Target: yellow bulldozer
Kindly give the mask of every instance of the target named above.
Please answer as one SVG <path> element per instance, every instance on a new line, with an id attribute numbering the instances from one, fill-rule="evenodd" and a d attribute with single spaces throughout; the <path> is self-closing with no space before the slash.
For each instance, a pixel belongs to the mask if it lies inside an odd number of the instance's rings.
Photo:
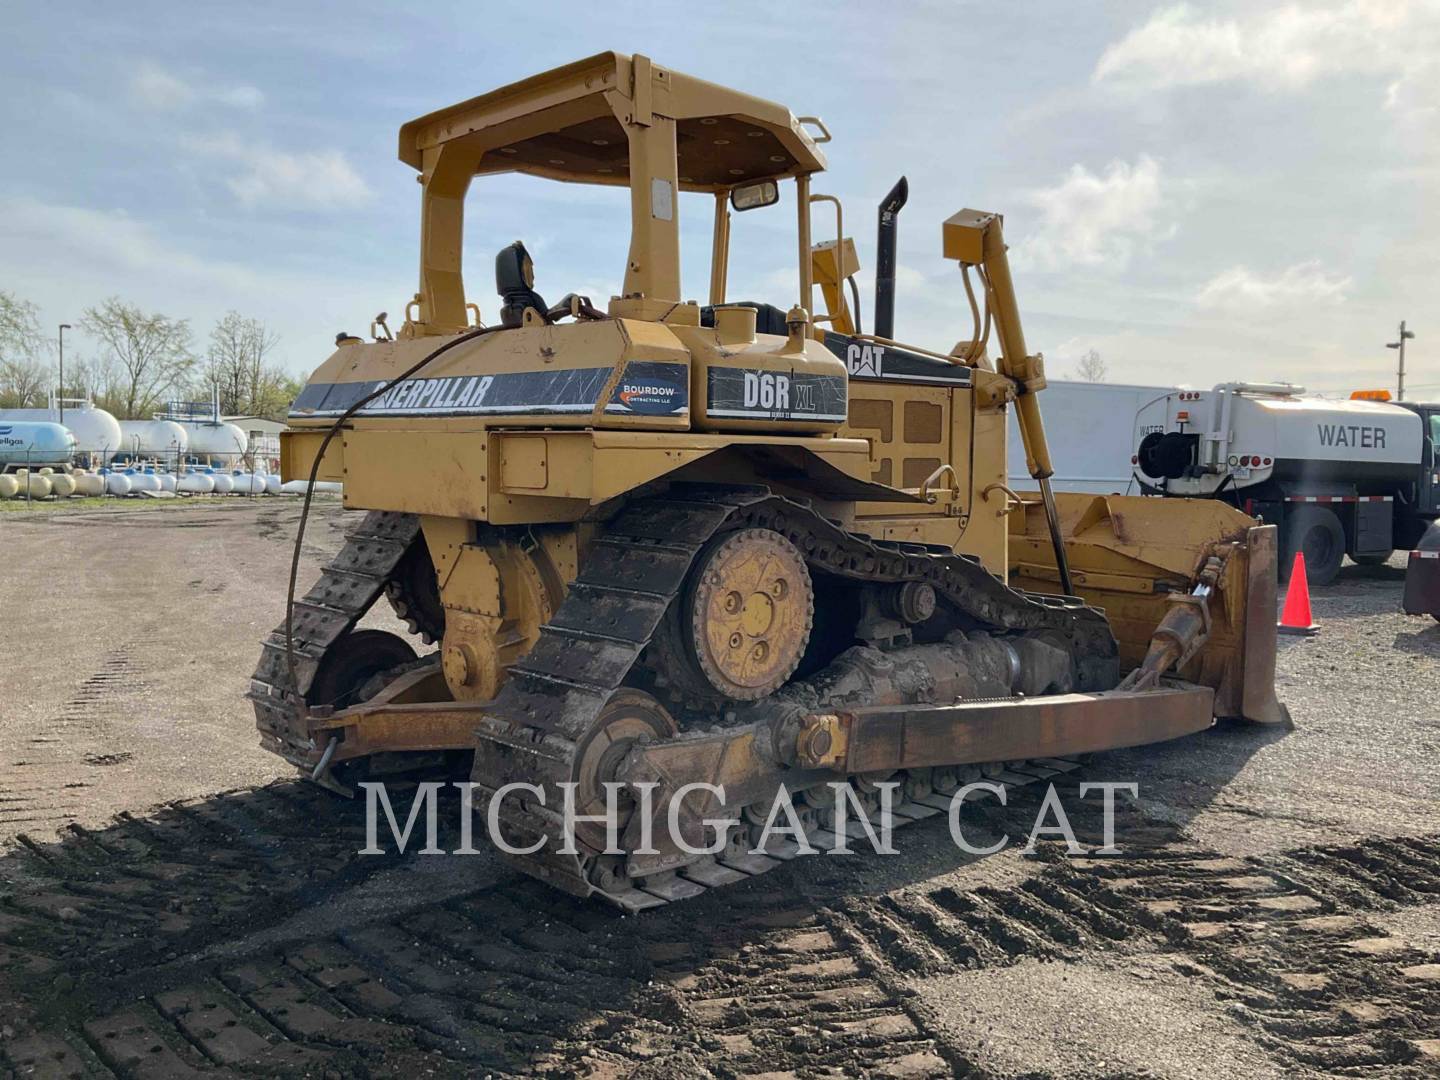
<path id="1" fill-rule="evenodd" d="M 888 789 L 900 820 L 933 815 L 969 779 L 1026 782 L 1072 768 L 1075 755 L 1172 739 L 1233 716 L 1270 724 L 1288 719 L 1274 692 L 1275 531 L 1220 503 L 1055 495 L 1040 406 L 1044 361 L 1025 344 L 998 214 L 962 209 L 941 225 L 941 255 L 956 264 L 969 334 L 949 349 L 893 339 L 895 240 L 904 182 L 881 205 L 873 333 L 861 327 L 856 251 L 837 199 L 811 191 L 830 135 L 822 121 L 635 57 L 608 51 L 424 116 L 401 127 L 398 154 L 421 181 L 420 287 L 395 333 L 381 315 L 368 342 L 345 333 L 294 403 L 281 450 L 285 479 L 342 482 L 345 507 L 370 510 L 307 593 L 291 592 L 284 621 L 266 641 L 251 693 L 264 746 L 341 793 L 370 778 L 467 766 L 477 810 L 499 829 L 507 859 L 559 888 L 638 911 L 763 872 L 841 824 L 816 794 L 845 783 L 859 813 L 878 814 Z M 502 246 L 494 264 L 499 306 L 487 324 L 461 282 L 464 203 L 474 178 L 507 173 L 628 188 L 631 235 L 622 292 L 602 307 L 574 293 L 547 303 L 523 242 Z M 794 296 L 733 302 L 726 291 L 733 213 L 767 213 L 792 200 L 797 261 Z M 708 303 L 687 298 L 681 284 L 680 197 L 713 200 Z M 1016 411 L 1036 494 L 1007 488 L 1006 424 Z M 756 840 L 780 790 L 792 795 L 802 835 Z M 412 640 L 356 624 L 383 594 L 412 632 Z M 565 811 L 595 817 L 609 806 L 617 833 L 581 821 L 570 844 L 558 832 Z M 815 204 L 836 233 L 814 242 Z"/>

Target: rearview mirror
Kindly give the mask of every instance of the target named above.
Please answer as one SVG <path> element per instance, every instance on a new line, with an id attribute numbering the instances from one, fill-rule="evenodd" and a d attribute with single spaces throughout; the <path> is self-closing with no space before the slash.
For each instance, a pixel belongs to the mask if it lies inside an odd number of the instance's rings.
<path id="1" fill-rule="evenodd" d="M 777 183 L 773 180 L 766 180 L 755 183 L 731 188 L 730 199 L 732 207 L 737 211 L 744 211 L 772 205 L 779 201 L 779 191 Z"/>

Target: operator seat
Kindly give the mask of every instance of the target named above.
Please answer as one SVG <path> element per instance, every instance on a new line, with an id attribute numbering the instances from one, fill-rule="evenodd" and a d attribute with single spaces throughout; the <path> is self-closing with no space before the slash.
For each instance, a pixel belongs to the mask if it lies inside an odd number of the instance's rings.
<path id="1" fill-rule="evenodd" d="M 545 300 L 533 289 L 534 277 L 532 260 L 523 243 L 517 240 L 503 248 L 496 256 L 495 270 L 497 291 L 502 300 L 501 319 L 503 327 L 512 328 L 523 326 L 524 311 L 532 307 L 546 323 L 552 321 Z"/>

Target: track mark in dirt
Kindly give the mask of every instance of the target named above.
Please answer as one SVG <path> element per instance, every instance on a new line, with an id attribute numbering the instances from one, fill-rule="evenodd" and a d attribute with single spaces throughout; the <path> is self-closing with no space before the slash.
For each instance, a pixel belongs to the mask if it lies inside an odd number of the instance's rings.
<path id="1" fill-rule="evenodd" d="M 186 1076 L 197 1072 L 467 1075 L 527 1071 L 545 1075 L 752 1075 L 775 1070 L 891 1077 L 988 1076 L 966 1048 L 943 1043 L 910 984 L 917 975 L 1009 965 L 1030 957 L 1071 962 L 1098 951 L 1156 954 L 1212 990 L 1287 1068 L 1420 1077 L 1440 1010 L 1440 957 L 1385 932 L 1378 915 L 1440 901 L 1440 839 L 1379 839 L 1258 859 L 1221 857 L 1193 846 L 1177 828 L 1122 815 L 1123 855 L 1069 859 L 1049 840 L 1024 862 L 1034 870 L 1005 886 L 976 873 L 921 875 L 907 887 L 842 895 L 802 864 L 657 912 L 631 918 L 492 868 L 490 885 L 416 901 L 415 909 L 374 921 L 374 906 L 356 902 L 378 875 L 405 872 L 402 856 L 364 857 L 364 808 L 299 783 L 280 783 L 121 817 L 104 829 L 71 828 L 56 844 L 27 840 L 0 860 L 0 998 L 14 1003 L 0 1054 L 11 1069 L 56 1075 Z M 1014 826 L 1032 819 L 1037 794 L 993 810 L 985 826 L 1023 836 Z M 1083 846 L 1100 844 L 1099 810 L 1071 816 Z M 906 832 L 924 845 L 946 843 L 943 821 Z M 306 934 L 283 931 L 313 911 Z"/>
<path id="2" fill-rule="evenodd" d="M 1385 1067 L 1387 1076 L 1426 1076 L 1437 1072 L 1431 1041 L 1440 1023 L 1440 954 L 1386 932 L 1373 921 L 1377 914 L 1405 907 L 1440 908 L 1440 837 L 1374 838 L 1356 844 L 1307 848 L 1265 858 L 1228 858 L 1194 848 L 1178 831 L 1152 827 L 1148 840 L 1120 855 L 1075 859 L 1058 858 L 1053 844 L 1039 849 L 1036 873 L 1013 889 L 967 888 L 930 884 L 842 902 L 836 918 L 879 967 L 902 977 L 1011 964 L 1025 958 L 1075 960 L 1094 950 L 1130 950 L 1168 956 L 1179 973 L 1203 981 L 1232 1014 L 1257 1033 L 1258 1041 L 1287 1068 L 1357 1076 Z"/>
<path id="3" fill-rule="evenodd" d="M 88 749 L 104 737 L 107 718 L 125 705 L 130 695 L 143 689 L 143 666 L 138 657 L 151 639 L 138 636 L 109 651 L 97 669 L 80 683 L 73 695 L 56 711 L 30 728 L 23 744 L 24 761 L 15 763 L 25 770 L 23 782 L 9 786 L 0 804 L 0 827 L 22 827 L 41 833 L 60 828 L 75 820 L 78 805 L 73 794 L 90 785 L 75 779 L 75 764 L 103 765 L 116 764 L 131 757 L 129 753 L 117 754 L 113 762 Z"/>
<path id="4" fill-rule="evenodd" d="M 297 783 L 166 805 L 150 815 L 125 815 L 105 829 L 71 828 L 58 844 L 28 840 L 0 860 L 12 889 L 0 899 L 0 984 L 21 1033 L 0 1047 L 11 1068 L 29 1068 L 41 1061 L 81 1074 L 180 1075 L 224 1068 L 263 1073 L 311 1068 L 318 1059 L 343 1072 L 469 1074 L 476 1070 L 626 1075 L 643 1066 L 680 1076 L 708 1069 L 730 1075 L 822 1061 L 870 1075 L 946 1076 L 951 1070 L 890 991 L 881 987 L 806 902 L 784 888 L 785 874 L 763 892 L 758 881 L 651 918 L 628 918 L 506 873 L 497 884 L 415 910 L 397 921 L 343 927 L 318 938 L 284 942 L 239 956 L 215 956 L 214 948 L 310 908 L 344 904 L 357 885 L 400 862 L 399 857 L 363 858 L 363 809 Z"/>

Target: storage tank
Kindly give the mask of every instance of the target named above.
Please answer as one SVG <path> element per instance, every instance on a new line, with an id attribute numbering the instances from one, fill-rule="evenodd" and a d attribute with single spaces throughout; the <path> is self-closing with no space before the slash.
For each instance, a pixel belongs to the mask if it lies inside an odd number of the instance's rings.
<path id="1" fill-rule="evenodd" d="M 0 499 L 8 499 L 16 497 L 20 490 L 20 482 L 18 477 L 12 474 L 0 474 Z"/>
<path id="2" fill-rule="evenodd" d="M 248 435 L 236 425 L 225 422 L 185 421 L 180 423 L 188 437 L 187 459 L 199 463 L 227 467 L 236 464 L 248 449 Z"/>
<path id="3" fill-rule="evenodd" d="M 92 497 L 104 495 L 106 490 L 105 477 L 91 473 L 82 472 L 75 474 L 77 493 L 83 496 Z"/>
<path id="4" fill-rule="evenodd" d="M 63 473 L 56 473 L 49 477 L 54 495 L 58 497 L 68 497 L 75 494 L 77 486 L 73 476 Z"/>
<path id="5" fill-rule="evenodd" d="M 184 427 L 174 421 L 164 420 L 120 421 L 121 439 L 118 455 L 125 460 L 152 458 L 171 458 L 185 453 L 188 445 L 188 436 Z"/>
<path id="6" fill-rule="evenodd" d="M 41 499 L 49 497 L 52 492 L 51 478 L 37 473 L 29 473 L 23 478 L 28 491 L 28 497 L 32 499 Z"/>
<path id="7" fill-rule="evenodd" d="M 130 491 L 135 492 L 151 492 L 161 490 L 161 484 L 158 476 L 152 473 L 145 473 L 137 471 L 126 472 L 130 485 Z"/>
<path id="8" fill-rule="evenodd" d="M 0 421 L 0 471 L 13 471 L 19 468 L 37 469 L 43 466 L 66 467 L 71 463 L 75 447 L 75 438 L 67 428 L 55 423 L 27 421 Z"/>
<path id="9" fill-rule="evenodd" d="M 37 409 L 16 409 L 0 410 L 0 424 L 7 420 L 54 423 L 61 423 L 74 434 L 76 453 L 82 455 L 93 455 L 99 460 L 104 461 L 121 446 L 121 425 L 111 413 L 84 399 L 64 399 L 63 419 L 58 400 L 52 398 L 49 407 Z"/>
<path id="10" fill-rule="evenodd" d="M 214 492 L 215 488 L 214 477 L 204 473 L 192 472 L 179 477 L 177 484 L 177 491 L 190 494 L 206 494 Z"/>
<path id="11" fill-rule="evenodd" d="M 122 473 L 112 472 L 106 476 L 106 489 L 111 496 L 125 496 L 131 493 L 130 477 Z"/>
<path id="12" fill-rule="evenodd" d="M 232 478 L 228 474 L 218 473 L 213 475 L 214 485 L 214 492 L 218 494 L 228 494 L 232 492 L 233 488 Z"/>
<path id="13" fill-rule="evenodd" d="M 266 489 L 266 493 L 270 495 L 277 495 L 281 493 L 282 483 L 280 476 L 273 474 L 265 476 Z"/>
<path id="14" fill-rule="evenodd" d="M 169 473 L 163 473 L 158 476 L 161 486 L 161 490 L 169 493 L 173 493 L 177 491 L 177 481 L 175 476 Z"/>

